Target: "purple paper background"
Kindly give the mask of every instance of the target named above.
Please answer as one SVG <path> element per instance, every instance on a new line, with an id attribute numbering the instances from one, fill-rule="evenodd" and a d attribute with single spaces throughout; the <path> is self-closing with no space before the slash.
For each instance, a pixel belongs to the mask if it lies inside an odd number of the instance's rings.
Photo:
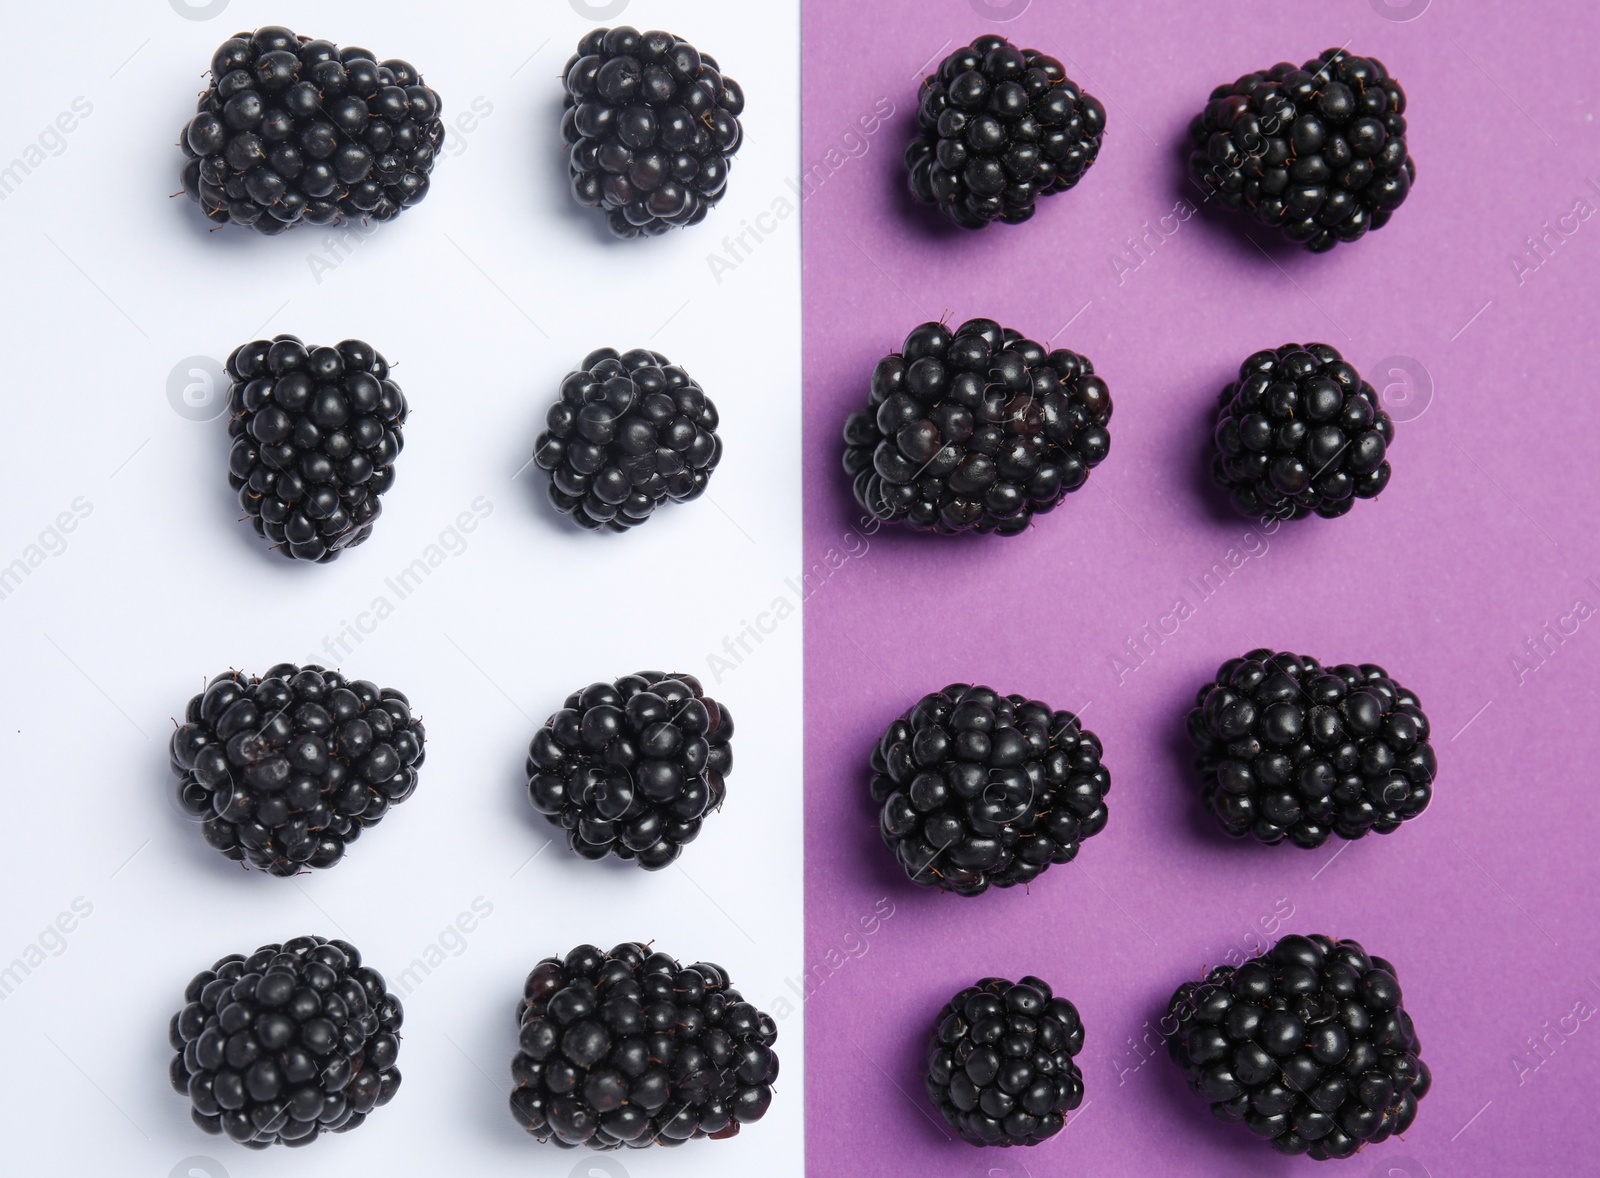
<path id="1" fill-rule="evenodd" d="M 807 609 L 808 1168 L 819 1175 L 1280 1174 L 1313 1168 L 1209 1117 L 1158 1046 L 1143 1067 L 1134 1046 L 1175 986 L 1274 930 L 1352 936 L 1395 962 L 1436 1081 L 1411 1132 L 1324 1172 L 1364 1175 L 1592 1173 L 1600 1137 L 1600 1010 L 1596 773 L 1600 613 L 1580 621 L 1574 602 L 1600 607 L 1594 324 L 1600 272 L 1600 217 L 1584 220 L 1536 267 L 1510 260 L 1585 197 L 1600 209 L 1595 105 L 1600 22 L 1589 5 L 1410 4 L 1015 3 L 1019 18 L 981 0 L 807 0 L 805 23 L 805 339 L 806 555 L 814 574 Z M 1087 353 L 1113 389 L 1112 452 L 1084 489 L 1022 536 L 950 542 L 887 531 L 865 538 L 838 463 L 843 418 L 864 402 L 871 367 L 918 322 L 947 315 L 955 322 L 978 314 Z M 1330 661 L 1379 661 L 1423 699 L 1442 766 L 1431 809 L 1395 834 L 1311 851 L 1229 843 L 1200 811 L 1181 725 L 1195 688 L 1222 660 L 1258 645 L 1286 647 Z M 863 765 L 883 726 L 925 691 L 972 679 L 1079 710 L 1104 742 L 1113 780 L 1109 829 L 1031 887 L 966 899 L 910 890 L 877 840 Z M 1387 228 L 1321 257 L 1280 250 L 1262 230 L 1200 213 L 1120 275 L 1109 259 L 1192 190 L 1178 155 L 1187 123 L 1216 83 L 1343 44 L 1383 60 L 1406 86 L 1418 186 Z M 1101 159 L 1075 191 L 1048 199 L 1028 225 L 946 234 L 903 197 L 901 157 L 924 64 L 990 30 L 1056 55 L 1110 112 Z M 1267 539 L 1221 509 L 1203 474 L 1214 398 L 1247 353 L 1291 339 L 1335 344 L 1383 391 L 1399 421 L 1390 489 L 1339 521 L 1297 521 Z M 1033 1151 L 977 1151 L 947 1136 L 919 1087 L 924 1036 L 940 1003 L 979 976 L 1045 976 L 1084 1013 L 1086 1102 L 1063 1135 Z M 1182 597 L 1195 613 L 1124 675 L 1110 661 Z M 1208 601 L 1189 583 L 1233 549 L 1248 556 Z M 1537 665 L 1524 643 L 1548 625 L 1568 628 Z M 883 98 L 896 114 L 870 135 L 861 128 Z M 865 935 L 862 921 L 886 898 L 894 913 Z"/>

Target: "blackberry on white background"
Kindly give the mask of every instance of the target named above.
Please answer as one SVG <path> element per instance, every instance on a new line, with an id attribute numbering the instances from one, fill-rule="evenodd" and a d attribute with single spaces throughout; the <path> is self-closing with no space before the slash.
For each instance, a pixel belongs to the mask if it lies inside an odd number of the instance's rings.
<path id="1" fill-rule="evenodd" d="M 745 100 L 740 85 L 720 71 L 716 60 L 673 34 L 622 27 L 594 29 L 581 39 L 564 72 L 566 100 L 561 132 L 567 149 L 572 194 L 579 204 L 603 210 L 612 234 L 624 238 L 658 234 L 699 223 L 726 192 L 731 161 L 744 139 L 740 120 Z"/>
<path id="2" fill-rule="evenodd" d="M 233 671 L 215 677 L 203 692 L 191 699 L 168 744 L 182 809 L 200 822 L 204 840 L 228 858 L 282 877 L 336 864 L 364 829 L 377 825 L 391 807 L 407 799 L 415 789 L 424 756 L 425 731 L 402 693 L 316 666 L 283 663 L 256 677 Z"/>
<path id="3" fill-rule="evenodd" d="M 722 805 L 732 764 L 733 719 L 727 708 L 704 694 L 700 682 L 691 675 L 647 671 L 573 692 L 532 739 L 526 764 L 530 800 L 536 809 L 564 831 L 571 850 L 589 860 L 614 855 L 651 871 L 665 868 L 699 835 L 703 822 Z"/>
<path id="4" fill-rule="evenodd" d="M 717 408 L 685 370 L 655 352 L 639 348 L 624 353 L 606 347 L 592 352 L 562 382 L 559 400 L 547 411 L 546 426 L 536 440 L 534 462 L 549 476 L 548 496 L 553 506 L 587 529 L 623 532 L 645 522 L 664 502 L 688 502 L 703 494 L 723 452 Z"/>
<path id="5" fill-rule="evenodd" d="M 230 954 L 195 976 L 186 988 L 183 1007 L 172 1017 L 168 1038 L 175 1053 L 168 1072 L 173 1087 L 190 1100 L 192 1120 L 207 1133 L 224 1135 L 252 1150 L 274 1145 L 307 1146 L 323 1133 L 348 1131 L 361 1125 L 374 1108 L 390 1102 L 402 1080 L 396 1065 L 403 1014 L 399 998 L 388 992 L 381 973 L 363 964 L 361 954 L 346 941 L 304 935 L 281 944 L 266 944 L 250 955 Z"/>
<path id="6" fill-rule="evenodd" d="M 272 542 L 273 549 L 289 559 L 327 562 L 369 538 L 382 509 L 380 498 L 392 487 L 409 407 L 383 356 L 362 340 L 348 339 L 335 346 L 307 346 L 296 336 L 286 334 L 242 345 L 229 356 L 229 434 L 234 440 L 229 457 L 229 482 L 258 535 Z"/>
<path id="7" fill-rule="evenodd" d="M 212 222 L 247 225 L 265 234 L 276 234 L 300 222 L 323 226 L 348 218 L 387 221 L 423 199 L 445 134 L 440 99 L 411 64 L 395 58 L 379 62 L 371 51 L 295 34 L 282 26 L 266 26 L 226 40 L 211 58 L 211 81 L 179 141 L 187 161 L 183 173 L 184 190 Z"/>
<path id="8" fill-rule="evenodd" d="M 727 1139 L 767 1114 L 779 1070 L 776 1021 L 744 999 L 722 967 L 701 961 L 687 966 L 648 944 L 624 943 L 607 952 L 582 944 L 561 957 L 547 957 L 529 974 L 518 1009 L 519 1049 L 512 1062 L 511 1112 L 518 1122 L 540 1142 L 599 1150 L 679 1145 L 695 1138 Z"/>

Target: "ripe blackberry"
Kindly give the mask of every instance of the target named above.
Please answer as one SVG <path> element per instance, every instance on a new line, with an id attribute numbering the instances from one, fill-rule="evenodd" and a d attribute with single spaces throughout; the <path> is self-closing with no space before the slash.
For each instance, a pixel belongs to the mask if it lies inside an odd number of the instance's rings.
<path id="1" fill-rule="evenodd" d="M 737 82 L 721 73 L 715 59 L 670 33 L 621 27 L 594 29 L 583 37 L 564 71 L 566 96 L 562 132 L 568 155 L 572 194 L 580 205 L 604 209 L 611 232 L 621 238 L 661 234 L 674 227 L 698 224 L 725 193 L 731 159 L 741 146 L 744 94 Z"/>
<path id="2" fill-rule="evenodd" d="M 927 1057 L 926 1089 L 943 1118 L 965 1141 L 978 1146 L 1035 1146 L 1058 1133 L 1065 1127 L 1065 1114 L 1079 1106 L 1085 1093 L 1081 1073 L 1073 1058 L 1083 1048 L 1084 1030 L 1078 1011 L 1068 999 L 1054 996 L 1048 983 L 1030 975 L 1016 983 L 989 977 L 955 995 L 937 1015 Z"/>
<path id="3" fill-rule="evenodd" d="M 230 434 L 234 441 L 229 460 L 229 480 L 258 535 L 273 541 L 273 549 L 292 559 L 326 562 L 366 540 L 381 512 L 380 496 L 394 484 L 394 462 L 402 449 L 407 402 L 382 355 L 362 340 L 345 340 L 335 347 L 306 345 L 296 336 L 286 334 L 240 346 L 228 359 Z"/>
<path id="4" fill-rule="evenodd" d="M 562 382 L 559 399 L 547 413 L 547 427 L 536 439 L 535 463 L 550 476 L 548 493 L 552 505 L 585 528 L 624 531 L 647 520 L 661 503 L 699 498 L 722 455 L 716 407 L 689 375 L 660 354 L 639 348 L 620 354 L 614 349 L 602 348 L 590 353 Z"/>
<path id="5" fill-rule="evenodd" d="M 1037 199 L 1072 188 L 1094 163 L 1105 128 L 1106 113 L 1101 103 L 1068 78 L 1060 61 L 1032 49 L 1021 50 L 1002 37 L 988 34 L 944 58 L 936 75 L 924 79 L 919 90 L 918 136 L 903 155 L 912 194 L 961 227 L 979 229 L 994 221 L 1019 224 L 1034 215 Z"/>
<path id="6" fill-rule="evenodd" d="M 990 320 L 973 319 L 952 331 L 942 323 L 926 323 L 911 331 L 900 352 L 889 354 L 874 369 L 867 410 L 852 413 L 846 422 L 844 464 L 859 503 L 876 518 L 946 535 L 967 532 L 1015 534 L 1026 528 L 1034 515 L 1052 511 L 1069 493 L 1081 487 L 1109 450 L 1110 391 L 1087 358 L 1062 348 L 1052 351 Z"/>
<path id="7" fill-rule="evenodd" d="M 695 1138 L 727 1139 L 766 1114 L 779 1068 L 774 1020 L 743 999 L 721 967 L 701 962 L 683 968 L 675 959 L 644 944 L 624 943 L 607 952 L 582 944 L 561 958 L 547 957 L 529 974 L 518 1010 L 519 1049 L 510 1066 L 515 1086 L 509 1101 L 514 1118 L 538 1140 L 566 1148 L 584 1146 L 596 1150 L 674 1146 Z"/>
<path id="8" fill-rule="evenodd" d="M 675 860 L 725 798 L 725 776 L 731 772 L 733 720 L 727 708 L 704 695 L 700 682 L 691 675 L 644 671 L 609 684 L 596 683 L 567 697 L 563 709 L 552 715 L 531 742 L 526 764 L 531 802 L 552 824 L 565 828 L 570 848 L 583 858 L 597 860 L 611 854 L 657 871 Z"/>
<path id="9" fill-rule="evenodd" d="M 279 876 L 335 865 L 364 828 L 375 826 L 390 808 L 412 795 L 424 757 L 425 732 L 404 694 L 313 665 L 275 664 L 260 678 L 233 671 L 213 678 L 203 693 L 191 699 L 168 747 L 182 809 L 201 822 L 205 841 L 229 858 Z"/>
<path id="10" fill-rule="evenodd" d="M 1387 486 L 1392 471 L 1386 457 L 1395 429 L 1372 386 L 1330 345 L 1292 343 L 1253 354 L 1240 366 L 1239 378 L 1221 391 L 1213 439 L 1217 450 L 1212 465 L 1214 481 L 1230 492 L 1235 507 L 1245 514 L 1291 520 L 1313 513 L 1331 519 L 1349 512 L 1356 500 L 1374 498 Z"/>
<path id="11" fill-rule="evenodd" d="M 187 161 L 183 173 L 184 189 L 213 222 L 247 225 L 271 235 L 302 222 L 321 226 L 350 218 L 392 219 L 427 195 L 430 174 L 445 136 L 440 99 L 408 62 L 394 59 L 378 63 L 370 50 L 299 36 L 277 25 L 237 34 L 219 46 L 211 61 L 211 82 L 179 139 Z"/>
<path id="12" fill-rule="evenodd" d="M 1109 815 L 1103 799 L 1111 786 L 1098 737 L 1082 727 L 1077 717 L 1021 695 L 1003 696 L 986 687 L 955 684 L 926 696 L 889 727 L 871 755 L 873 801 L 878 806 L 880 835 L 912 883 L 968 896 L 1033 880 L 1053 863 L 1067 863 L 1077 855 L 1081 841 L 1102 831 Z"/>
<path id="13" fill-rule="evenodd" d="M 174 1089 L 189 1097 L 193 1122 L 210 1134 L 223 1134 L 252 1150 L 276 1144 L 307 1146 L 323 1132 L 344 1132 L 359 1126 L 374 1107 L 388 1103 L 402 1082 L 396 1065 L 403 1011 L 379 972 L 362 964 L 360 952 L 346 941 L 306 936 L 261 947 L 248 957 L 233 953 L 195 976 L 186 989 L 184 1006 L 170 1021 L 169 1040 L 176 1053 L 168 1070 Z"/>
<path id="14" fill-rule="evenodd" d="M 1204 111 L 1191 122 L 1189 168 L 1192 178 L 1226 207 L 1246 210 L 1253 219 L 1314 252 L 1323 252 L 1382 227 L 1405 199 L 1416 175 L 1406 144 L 1405 93 L 1379 61 L 1329 49 L 1298 69 L 1286 61 L 1213 90 Z"/>
<path id="15" fill-rule="evenodd" d="M 1432 1082 L 1410 1017 L 1404 1010 L 1395 968 L 1383 958 L 1368 955 L 1356 941 L 1290 934 L 1261 955 L 1238 966 L 1217 966 L 1200 982 L 1186 982 L 1174 993 L 1163 1025 L 1175 1028 L 1168 1041 L 1169 1051 L 1193 1090 L 1210 1102 L 1214 1116 L 1227 1122 L 1241 1122 L 1284 1154 L 1307 1154 L 1317 1160 L 1345 1158 L 1410 1126 Z"/>
<path id="16" fill-rule="evenodd" d="M 1427 808 L 1436 771 L 1436 758 L 1429 741 L 1430 725 L 1415 696 L 1374 664 L 1322 667 L 1315 659 L 1263 648 L 1223 663 L 1213 682 L 1202 685 L 1187 719 L 1188 732 L 1200 750 L 1196 758 L 1205 804 L 1232 836 L 1251 835 L 1269 845 L 1289 839 L 1303 848 L 1318 847 L 1333 834 L 1352 841 L 1372 831 L 1387 835 Z"/>

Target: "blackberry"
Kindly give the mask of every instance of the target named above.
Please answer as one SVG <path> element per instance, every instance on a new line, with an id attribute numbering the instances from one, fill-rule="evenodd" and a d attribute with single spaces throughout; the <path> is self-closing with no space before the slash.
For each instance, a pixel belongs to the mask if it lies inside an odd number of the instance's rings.
<path id="1" fill-rule="evenodd" d="M 1081 487 L 1109 450 L 1110 391 L 1087 358 L 1065 349 L 1050 350 L 990 320 L 973 318 L 952 331 L 942 323 L 926 323 L 912 330 L 902 349 L 878 362 L 872 377 L 867 410 L 852 413 L 846 422 L 844 464 L 859 504 L 878 519 L 948 535 L 964 532 L 1015 534 L 1026 528 L 1034 515 L 1051 511 L 1071 492 Z"/>
<path id="2" fill-rule="evenodd" d="M 871 795 L 878 808 L 880 835 L 912 883 L 969 896 L 1032 881 L 1052 864 L 1067 863 L 1077 856 L 1081 841 L 1098 833 L 1106 826 L 1110 776 L 1101 762 L 1102 744 L 1074 715 L 1020 695 L 1003 696 L 986 687 L 956 684 L 926 696 L 889 727 L 871 755 Z"/>
<path id="3" fill-rule="evenodd" d="M 965 1141 L 978 1146 L 1035 1146 L 1058 1133 L 1065 1127 L 1065 1114 L 1081 1105 L 1085 1088 L 1074 1058 L 1083 1048 L 1084 1030 L 1078 1011 L 1068 999 L 1054 996 L 1048 983 L 1029 975 L 1017 983 L 989 977 L 955 995 L 937 1015 L 927 1056 L 926 1089 L 943 1118 Z"/>
<path id="4" fill-rule="evenodd" d="M 1002 37 L 987 35 L 945 57 L 936 75 L 924 79 L 919 90 L 918 135 L 903 155 L 912 194 L 919 201 L 931 204 L 956 225 L 975 230 L 995 221 L 1016 224 L 1033 217 L 1037 199 L 1072 188 L 1096 160 L 1107 118 L 1103 104 L 1068 78 L 1060 61 L 1032 49 L 1021 50 Z"/>
<path id="5" fill-rule="evenodd" d="M 1200 982 L 1185 982 L 1174 994 L 1162 1025 L 1171 1028 L 1168 1049 L 1194 1091 L 1207 1099 L 1216 1118 L 1245 1125 L 1285 1154 L 1308 1154 L 1316 1160 L 1348 1158 L 1366 1145 L 1406 1132 L 1432 1082 L 1410 1015 L 1405 1012 L 1394 966 L 1381 957 L 1369 956 L 1357 941 L 1292 935 L 1280 939 L 1270 950 L 1237 966 L 1217 966 Z"/>
<path id="6" fill-rule="evenodd" d="M 350 217 L 388 221 L 422 200 L 445 135 L 439 95 L 424 84 L 416 68 L 399 59 L 377 62 L 371 51 L 300 36 L 278 25 L 238 34 L 221 44 L 211 60 L 211 82 L 179 139 L 186 159 L 183 188 L 213 222 L 246 225 L 272 235 L 298 223 L 328 225 Z"/>
<path id="7" fill-rule="evenodd" d="M 213 678 L 203 693 L 192 698 L 170 741 L 169 754 L 182 809 L 201 822 L 205 841 L 231 859 L 282 877 L 335 864 L 366 827 L 375 826 L 390 808 L 412 795 L 424 757 L 425 730 L 402 693 L 313 665 L 282 663 L 255 677 L 232 671 Z"/>
<path id="8" fill-rule="evenodd" d="M 594 29 L 583 37 L 564 71 L 566 98 L 561 132 L 567 148 L 572 194 L 580 205 L 604 209 L 611 232 L 622 239 L 655 234 L 700 223 L 725 193 L 731 161 L 744 138 L 739 118 L 746 100 L 738 83 L 721 72 L 715 59 L 670 33 L 621 27 Z"/>
<path id="9" fill-rule="evenodd" d="M 563 709 L 552 715 L 531 742 L 526 764 L 531 802 L 552 824 L 564 828 L 570 848 L 583 858 L 597 860 L 612 854 L 653 871 L 672 863 L 698 834 L 704 819 L 721 806 L 732 761 L 733 720 L 727 708 L 706 696 L 694 675 L 644 671 L 609 683 L 596 683 L 567 697 Z"/>
<path id="10" fill-rule="evenodd" d="M 1320 846 L 1333 834 L 1352 841 L 1373 831 L 1387 835 L 1428 807 L 1437 766 L 1428 721 L 1415 695 L 1372 664 L 1323 667 L 1313 658 L 1262 648 L 1223 663 L 1214 680 L 1200 688 L 1187 720 L 1188 733 L 1200 750 L 1196 759 L 1206 806 L 1232 836 L 1251 835 L 1269 845 L 1289 839 L 1305 849 Z"/>
<path id="11" fill-rule="evenodd" d="M 550 475 L 548 494 L 552 505 L 585 528 L 624 531 L 646 521 L 664 501 L 686 502 L 700 497 L 723 453 L 716 407 L 689 375 L 660 354 L 639 348 L 622 353 L 604 347 L 591 353 L 562 382 L 559 400 L 549 409 L 546 429 L 536 438 L 535 463 Z"/>
<path id="12" fill-rule="evenodd" d="M 327 562 L 368 539 L 381 512 L 380 496 L 394 485 L 394 463 L 401 450 L 408 405 L 383 356 L 362 340 L 346 340 L 334 347 L 305 345 L 297 336 L 286 334 L 242 345 L 229 356 L 229 434 L 234 440 L 229 459 L 229 481 L 258 535 L 273 541 L 273 549 L 291 559 Z"/>
<path id="13" fill-rule="evenodd" d="M 779 1069 L 776 1022 L 744 999 L 721 967 L 703 962 L 683 967 L 677 960 L 642 943 L 624 943 L 607 952 L 582 944 L 561 958 L 547 957 L 529 974 L 518 1010 L 519 1049 L 511 1064 L 514 1088 L 509 1101 L 513 1116 L 537 1140 L 564 1148 L 584 1146 L 594 1150 L 678 1145 L 695 1138 L 727 1139 L 766 1115 Z"/>
<path id="14" fill-rule="evenodd" d="M 1288 520 L 1314 514 L 1336 519 L 1350 510 L 1357 499 L 1373 499 L 1388 485 L 1392 469 L 1386 458 L 1395 430 L 1373 387 L 1331 345 L 1291 343 L 1253 354 L 1240 366 L 1239 378 L 1221 391 L 1214 435 L 1213 478 L 1230 493 L 1235 507 L 1244 514 Z"/>
<path id="15" fill-rule="evenodd" d="M 1227 208 L 1245 210 L 1254 220 L 1319 253 L 1384 226 L 1406 197 L 1415 178 L 1415 166 L 1406 148 L 1405 92 L 1378 61 L 1331 49 L 1297 69 L 1287 61 L 1216 88 L 1189 128 L 1191 178 Z"/>
<path id="16" fill-rule="evenodd" d="M 344 1132 L 359 1126 L 375 1107 L 390 1102 L 402 1080 L 396 1065 L 403 1008 L 378 971 L 363 965 L 360 953 L 346 941 L 307 936 L 263 946 L 249 956 L 230 954 L 195 976 L 185 991 L 183 1008 L 170 1020 L 169 1039 L 175 1054 L 169 1069 L 172 1086 L 190 1099 L 192 1120 L 209 1134 L 223 1134 L 252 1150 L 274 1145 L 305 1146 L 326 1132 Z"/>

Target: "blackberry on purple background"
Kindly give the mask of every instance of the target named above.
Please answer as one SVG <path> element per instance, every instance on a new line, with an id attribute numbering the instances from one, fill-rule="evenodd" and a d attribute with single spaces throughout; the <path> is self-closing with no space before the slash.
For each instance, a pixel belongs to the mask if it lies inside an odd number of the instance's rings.
<path id="1" fill-rule="evenodd" d="M 1392 471 L 1386 456 L 1395 430 L 1374 389 L 1331 345 L 1290 343 L 1253 354 L 1240 365 L 1239 378 L 1221 391 L 1213 437 L 1216 451 L 1212 465 L 1214 480 L 1230 493 L 1235 508 L 1248 515 L 1292 519 L 1313 514 L 1332 519 L 1349 512 L 1356 500 L 1374 498 L 1387 486 Z"/>
<path id="2" fill-rule="evenodd" d="M 871 755 L 871 795 L 878 809 L 880 835 L 909 879 L 922 886 L 974 897 L 989 888 L 1027 884 L 1054 864 L 1070 862 L 1083 841 L 1105 828 L 1110 775 L 1101 762 L 1101 741 L 1072 714 L 1020 695 L 1003 696 L 986 687 L 955 684 L 926 696 L 888 728 Z"/>
<path id="3" fill-rule="evenodd" d="M 229 434 L 234 440 L 229 458 L 229 481 L 258 535 L 271 541 L 274 550 L 291 559 L 327 562 L 368 539 L 381 512 L 380 497 L 392 487 L 409 407 L 383 356 L 363 340 L 346 340 L 334 347 L 305 345 L 298 337 L 286 334 L 242 345 L 229 356 Z"/>
<path id="4" fill-rule="evenodd" d="M 282 663 L 257 678 L 234 671 L 213 678 L 203 693 L 192 698 L 169 743 L 170 762 L 183 810 L 201 822 L 205 841 L 229 858 L 282 877 L 338 863 L 350 843 L 413 793 L 424 757 L 425 732 L 404 694 L 313 665 Z"/>
<path id="5" fill-rule="evenodd" d="M 371 51 L 302 36 L 280 26 L 239 33 L 222 44 L 211 59 L 211 81 L 179 141 L 187 160 L 183 173 L 184 190 L 213 222 L 246 225 L 274 235 L 299 222 L 323 226 L 349 217 L 387 221 L 423 199 L 444 136 L 440 99 L 411 64 L 396 58 L 379 63 Z"/>
<path id="6" fill-rule="evenodd" d="M 584 859 L 599 860 L 611 854 L 651 871 L 667 867 L 698 834 L 705 819 L 722 805 L 732 764 L 733 719 L 727 708 L 707 696 L 694 676 L 647 671 L 573 692 L 532 739 L 526 763 L 531 803 L 554 825 L 564 828 L 570 848 Z"/>
<path id="7" fill-rule="evenodd" d="M 1310 657 L 1262 648 L 1223 663 L 1213 681 L 1202 686 L 1187 719 L 1188 733 L 1199 749 L 1196 761 L 1205 805 L 1230 834 L 1273 844 L 1288 839 L 1305 848 L 1319 847 L 1333 834 L 1353 840 L 1372 832 L 1387 835 L 1428 807 L 1438 764 L 1429 740 L 1431 727 L 1417 697 L 1375 664 L 1323 666 Z"/>
<path id="8" fill-rule="evenodd" d="M 1238 966 L 1217 966 L 1200 982 L 1185 982 L 1173 995 L 1165 1022 L 1178 1028 L 1168 1039 L 1169 1052 L 1193 1090 L 1209 1102 L 1214 1116 L 1226 1122 L 1240 1122 L 1285 1154 L 1307 1154 L 1315 1160 L 1344 1159 L 1411 1126 L 1432 1079 L 1411 1019 L 1404 1009 L 1395 967 L 1381 957 L 1368 955 L 1357 941 L 1290 934 L 1265 953 Z"/>
<path id="9" fill-rule="evenodd" d="M 716 60 L 673 34 L 622 27 L 594 29 L 584 36 L 564 69 L 566 100 L 561 132 L 567 148 L 572 194 L 579 204 L 604 210 L 611 232 L 621 238 L 661 234 L 672 228 L 698 224 L 725 193 L 732 158 L 743 141 L 739 117 L 746 103 L 740 85 L 720 71 Z"/>
<path id="10" fill-rule="evenodd" d="M 959 992 L 938 1013 L 927 1055 L 925 1087 L 939 1112 L 964 1140 L 976 1146 L 1034 1146 L 1062 1131 L 1067 1113 L 1080 1106 L 1085 1092 L 1081 1073 L 1073 1058 L 1083 1049 L 1084 1029 L 1077 1009 L 1040 978 L 1029 976 L 1016 983 L 989 977 Z"/>
<path id="11" fill-rule="evenodd" d="M 1323 252 L 1384 226 L 1409 193 L 1416 172 L 1406 144 L 1405 93 L 1376 58 L 1357 57 L 1333 48 L 1298 69 L 1285 61 L 1216 88 L 1189 128 L 1191 177 L 1223 206 L 1247 212 L 1253 219 L 1314 252 Z"/>
<path id="12" fill-rule="evenodd" d="M 581 1146 L 596 1150 L 678 1145 L 695 1138 L 727 1139 L 766 1115 L 779 1069 L 776 1022 L 744 999 L 722 967 L 702 962 L 686 966 L 643 943 L 624 943 L 607 952 L 582 944 L 561 958 L 547 957 L 529 974 L 518 1010 L 519 1047 L 511 1066 L 514 1088 L 509 1101 L 513 1117 L 537 1140 L 566 1148 Z"/>
<path id="13" fill-rule="evenodd" d="M 559 400 L 548 410 L 547 425 L 536 440 L 535 463 L 549 475 L 548 497 L 554 506 L 586 529 L 624 531 L 645 522 L 664 501 L 686 502 L 700 497 L 723 454 L 716 407 L 692 377 L 658 353 L 639 348 L 620 354 L 614 349 L 602 348 L 590 353 L 562 382 Z"/>
<path id="14" fill-rule="evenodd" d="M 1094 162 L 1105 130 L 1106 113 L 1101 103 L 1068 78 L 1060 61 L 1032 49 L 1020 49 L 1002 37 L 987 34 L 943 59 L 936 74 L 924 79 L 919 90 L 918 135 L 903 154 L 912 194 L 959 226 L 975 230 L 995 221 L 1021 223 L 1033 216 L 1038 199 L 1073 188 Z"/>
<path id="15" fill-rule="evenodd" d="M 168 1071 L 174 1088 L 190 1099 L 192 1120 L 207 1133 L 224 1135 L 252 1150 L 274 1145 L 307 1146 L 323 1133 L 347 1131 L 361 1125 L 371 1111 L 392 1099 L 402 1080 L 396 1065 L 403 1011 L 379 972 L 362 964 L 361 954 L 346 941 L 305 936 L 263 946 L 249 956 L 231 954 L 195 976 L 185 991 L 185 1005 L 171 1020 L 168 1037 L 175 1054 Z"/>
<path id="16" fill-rule="evenodd" d="M 969 532 L 1015 535 L 1082 485 L 1108 452 L 1112 401 L 1107 385 L 1087 358 L 1065 349 L 1050 350 L 991 320 L 973 318 L 953 331 L 943 323 L 925 323 L 912 331 L 899 351 L 878 362 L 872 377 L 867 410 L 852 413 L 846 422 L 844 464 L 858 502 L 876 518 L 946 535 Z"/>

